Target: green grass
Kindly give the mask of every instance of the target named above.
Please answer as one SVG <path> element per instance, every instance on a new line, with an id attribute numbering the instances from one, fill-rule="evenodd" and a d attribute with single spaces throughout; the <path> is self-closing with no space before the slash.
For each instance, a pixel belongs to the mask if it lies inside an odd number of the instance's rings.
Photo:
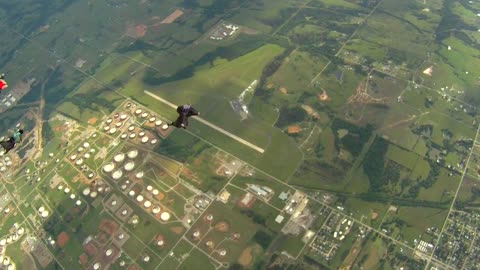
<path id="1" fill-rule="evenodd" d="M 456 175 L 452 176 L 448 176 L 449 172 L 445 169 L 440 169 L 440 174 L 437 178 L 433 186 L 427 189 L 421 188 L 417 199 L 421 200 L 436 201 L 442 202 L 449 201 L 453 198 L 459 183 L 460 177 Z M 461 197 L 461 195 L 458 196 Z"/>
<path id="2" fill-rule="evenodd" d="M 405 150 L 395 145 L 391 144 L 390 143 L 386 156 L 387 158 L 401 165 L 410 170 L 412 170 L 416 167 L 418 167 L 417 162 L 419 158 L 415 153 L 408 151 Z"/>
<path id="3" fill-rule="evenodd" d="M 377 202 L 370 202 L 355 198 L 348 198 L 345 203 L 344 206 L 347 211 L 353 213 L 353 217 L 355 217 L 360 220 L 363 217 L 365 221 L 364 222 L 375 228 L 379 225 L 389 206 L 383 203 Z M 373 221 L 371 218 L 373 212 L 378 214 L 377 218 Z"/>
<path id="4" fill-rule="evenodd" d="M 182 263 L 179 267 L 178 269 L 184 270 L 195 269 L 200 265 L 201 265 L 202 269 L 206 269 L 206 270 L 210 269 L 212 270 L 216 269 L 216 266 L 207 256 L 197 249 L 193 249 L 187 258 Z"/>
<path id="5" fill-rule="evenodd" d="M 293 256 L 294 257 L 298 256 L 300 252 L 306 244 L 301 240 L 302 235 L 298 236 L 293 236 L 289 235 L 284 238 L 283 237 L 278 250 L 279 251 L 284 251 Z"/>
<path id="6" fill-rule="evenodd" d="M 387 249 L 385 241 L 380 237 L 375 237 L 375 239 L 374 240 L 370 239 L 360 253 L 359 252 L 358 258 L 362 258 L 363 256 L 367 256 L 367 258 L 363 264 L 361 265 L 366 269 L 378 269 L 380 260 L 384 257 L 383 255 L 387 252 L 386 248 Z"/>
<path id="7" fill-rule="evenodd" d="M 412 178 L 410 179 L 426 179 L 429 174 L 430 170 L 430 166 L 428 162 L 424 159 L 420 158 L 418 158 L 414 168 L 410 177 Z"/>
<path id="8" fill-rule="evenodd" d="M 447 210 L 431 208 L 423 207 L 399 207 L 398 214 L 393 215 L 406 223 L 406 225 L 400 227 L 402 239 L 406 240 L 409 244 L 413 244 L 413 239 L 419 239 L 420 235 L 426 232 L 427 228 L 432 227 L 441 228 L 446 217 L 448 212 Z"/>
<path id="9" fill-rule="evenodd" d="M 447 129 L 454 134 L 452 140 L 457 140 L 463 138 L 469 138 L 473 139 L 475 136 L 475 132 L 474 127 L 468 126 L 449 117 L 443 114 L 435 112 L 431 112 L 430 114 L 424 115 L 418 120 L 417 125 L 423 125 L 428 124 L 433 125 L 432 141 L 439 145 L 443 145 L 443 136 L 442 129 Z"/>
<path id="10" fill-rule="evenodd" d="M 287 88 L 287 95 L 298 94 L 302 93 L 303 91 L 310 90 L 310 82 L 324 67 L 328 61 L 324 56 L 318 56 L 299 50 L 295 50 L 287 57 L 278 70 L 269 80 L 278 89 L 282 87 Z"/>

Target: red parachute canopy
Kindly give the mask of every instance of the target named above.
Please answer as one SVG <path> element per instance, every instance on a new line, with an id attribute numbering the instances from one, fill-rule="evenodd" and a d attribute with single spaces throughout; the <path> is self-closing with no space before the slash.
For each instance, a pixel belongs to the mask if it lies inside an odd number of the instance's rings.
<path id="1" fill-rule="evenodd" d="M 5 89 L 9 86 L 8 85 L 5 80 L 1 79 L 0 80 L 0 91 Z"/>

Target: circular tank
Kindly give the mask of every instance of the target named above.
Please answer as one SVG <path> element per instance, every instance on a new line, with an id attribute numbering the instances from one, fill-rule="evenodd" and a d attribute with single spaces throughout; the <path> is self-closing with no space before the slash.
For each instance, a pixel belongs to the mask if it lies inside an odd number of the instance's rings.
<path id="1" fill-rule="evenodd" d="M 107 131 L 111 128 L 109 126 L 105 126 L 104 129 L 104 131 Z"/>
<path id="2" fill-rule="evenodd" d="M 2 166 L 1 168 L 0 166 L 0 172 L 5 172 L 6 171 L 6 167 Z"/>
<path id="3" fill-rule="evenodd" d="M 147 111 L 146 113 L 145 111 L 141 116 L 142 118 L 146 118 L 148 115 Z"/>
<path id="4" fill-rule="evenodd" d="M 144 207 L 147 208 L 151 207 L 151 202 L 147 200 L 147 201 L 144 202 Z"/>
<path id="5" fill-rule="evenodd" d="M 135 191 L 134 190 L 130 190 L 129 192 L 129 196 L 133 197 L 135 195 Z"/>
<path id="6" fill-rule="evenodd" d="M 155 123 L 156 126 L 160 126 L 162 123 L 162 121 L 161 120 L 157 120 Z"/>
<path id="7" fill-rule="evenodd" d="M 9 264 L 7 268 L 7 270 L 15 270 L 15 266 L 13 264 Z"/>
<path id="8" fill-rule="evenodd" d="M 42 205 L 38 210 L 40 213 L 45 211 L 45 209 Z"/>
<path id="9" fill-rule="evenodd" d="M 149 122 L 153 122 L 157 119 L 155 117 L 151 117 L 149 120 Z"/>
<path id="10" fill-rule="evenodd" d="M 134 133 L 132 133 L 128 136 L 132 139 L 136 137 L 136 134 Z"/>
<path id="11" fill-rule="evenodd" d="M 150 261 L 150 257 L 149 256 L 145 256 L 143 259 L 144 262 L 149 262 Z"/>
<path id="12" fill-rule="evenodd" d="M 142 178 L 144 176 L 144 172 L 142 171 L 136 173 L 136 178 Z"/>
<path id="13" fill-rule="evenodd" d="M 87 154 L 84 154 L 84 158 L 86 159 L 90 158 L 90 154 L 89 153 L 85 153 Z"/>
<path id="14" fill-rule="evenodd" d="M 107 125 L 108 124 L 112 123 L 113 120 L 109 118 L 109 119 L 106 120 Z"/>
<path id="15" fill-rule="evenodd" d="M 85 188 L 82 193 L 84 196 L 88 196 L 90 193 L 90 189 L 89 188 Z"/>
<path id="16" fill-rule="evenodd" d="M 150 143 L 152 144 L 156 144 L 157 143 L 157 139 L 153 139 L 153 141 L 152 139 Z"/>
<path id="17" fill-rule="evenodd" d="M 111 201 L 111 206 L 113 206 L 117 205 L 117 201 L 116 200 L 112 200 L 114 201 Z"/>
<path id="18" fill-rule="evenodd" d="M 164 241 L 162 240 L 158 240 L 157 243 L 158 246 L 163 246 L 164 245 Z"/>
<path id="19" fill-rule="evenodd" d="M 162 221 L 168 221 L 170 218 L 170 214 L 168 212 L 164 212 L 160 215 L 162 216 L 160 217 Z"/>
<path id="20" fill-rule="evenodd" d="M 6 244 L 6 240 L 5 239 L 1 239 L 0 242 L 0 246 L 4 246 Z"/>
<path id="21" fill-rule="evenodd" d="M 139 115 L 140 113 L 141 115 L 142 111 L 141 109 L 137 109 L 135 112 L 135 114 Z"/>
<path id="22" fill-rule="evenodd" d="M 70 196 L 70 200 L 71 198 L 72 200 L 76 198 L 76 195 L 72 193 Z"/>
<path id="23" fill-rule="evenodd" d="M 118 124 L 117 122 L 115 126 L 118 128 L 122 126 L 122 122 L 118 122 Z"/>
<path id="24" fill-rule="evenodd" d="M 41 218 L 46 218 L 49 214 L 49 212 L 48 211 L 44 211 L 45 212 L 42 212 L 41 216 L 43 217 Z"/>
<path id="25" fill-rule="evenodd" d="M 134 169 L 135 165 L 133 161 L 130 161 L 126 163 L 124 167 L 125 170 L 128 171 L 132 171 Z"/>
<path id="26" fill-rule="evenodd" d="M 158 206 L 155 206 L 152 211 L 154 214 L 158 214 L 161 210 L 162 209 Z"/>
<path id="27" fill-rule="evenodd" d="M 106 163 L 108 164 L 104 165 L 103 170 L 107 173 L 109 173 L 113 171 L 115 167 L 113 163 Z"/>
<path id="28" fill-rule="evenodd" d="M 113 250 L 112 249 L 108 249 L 105 253 L 106 256 L 111 256 L 113 252 Z"/>
<path id="29" fill-rule="evenodd" d="M 117 162 L 122 162 L 124 160 L 125 156 L 125 154 L 121 153 L 118 154 L 114 156 L 114 161 Z"/>
<path id="30" fill-rule="evenodd" d="M 148 191 L 152 191 L 153 189 L 154 188 L 150 185 L 148 185 L 147 188 Z"/>
<path id="31" fill-rule="evenodd" d="M 127 185 L 123 184 L 122 186 L 121 184 L 121 189 L 124 190 L 126 189 Z"/>
<path id="32" fill-rule="evenodd" d="M 128 135 L 124 133 L 121 135 L 122 140 L 123 139 L 127 138 Z"/>
<path id="33" fill-rule="evenodd" d="M 74 153 L 70 158 L 72 161 L 76 159 L 77 157 L 76 153 L 75 155 Z"/>
<path id="34" fill-rule="evenodd" d="M 128 211 L 125 209 L 121 213 L 123 216 L 126 216 L 128 214 Z M 120 237 L 119 238 L 121 239 Z M 122 236 L 120 235 L 120 236 Z"/>
<path id="35" fill-rule="evenodd" d="M 110 134 L 114 134 L 117 130 L 114 126 L 113 128 L 111 128 L 109 132 Z"/>
<path id="36" fill-rule="evenodd" d="M 123 113 L 120 117 L 121 120 L 125 120 L 127 117 L 128 116 L 124 114 Z"/>
<path id="37" fill-rule="evenodd" d="M 142 143 L 147 143 L 149 139 L 149 138 L 145 136 L 145 138 L 144 136 L 141 140 Z"/>
<path id="38" fill-rule="evenodd" d="M 77 200 L 76 203 L 77 206 L 80 206 L 81 205 L 81 201 L 79 200 Z"/>
<path id="39" fill-rule="evenodd" d="M 64 193 L 67 194 L 70 192 L 70 188 L 68 187 L 67 187 L 64 189 Z"/>
<path id="40" fill-rule="evenodd" d="M 112 177 L 113 179 L 118 180 L 121 176 L 122 178 L 123 172 L 120 170 L 115 170 L 117 171 L 113 172 Z"/>
<path id="41" fill-rule="evenodd" d="M 23 227 L 22 227 L 18 229 L 18 234 L 21 235 L 23 234 L 25 230 L 24 229 Z"/>
<path id="42" fill-rule="evenodd" d="M 94 270 L 99 270 L 100 268 L 100 262 L 99 264 L 98 262 L 94 264 L 93 267 Z"/>
<path id="43" fill-rule="evenodd" d="M 153 195 L 157 196 L 159 193 L 158 189 L 155 189 L 152 191 Z"/>
<path id="44" fill-rule="evenodd" d="M 114 118 L 118 118 L 119 114 L 120 113 L 115 113 Z"/>
<path id="45" fill-rule="evenodd" d="M 58 190 L 62 190 L 63 189 L 63 185 L 59 185 L 57 188 Z"/>
<path id="46" fill-rule="evenodd" d="M 90 197 L 92 198 L 96 198 L 97 194 L 97 193 L 98 192 L 94 191 L 90 193 Z"/>
<path id="47" fill-rule="evenodd" d="M 87 142 L 84 142 L 83 145 L 84 148 L 87 148 L 91 145 Z"/>
<path id="48" fill-rule="evenodd" d="M 133 126 L 132 124 L 130 127 L 129 125 L 128 131 L 133 131 L 135 128 L 134 124 Z"/>
<path id="49" fill-rule="evenodd" d="M 138 155 L 138 151 L 136 150 L 132 150 L 128 152 L 128 157 L 131 159 L 133 159 L 137 157 Z"/>
<path id="50" fill-rule="evenodd" d="M 83 164 L 83 159 L 82 158 L 78 158 L 80 159 L 76 160 L 75 164 L 76 162 L 76 165 L 80 165 Z"/>
<path id="51" fill-rule="evenodd" d="M 83 147 L 79 147 L 77 150 L 79 153 L 85 150 L 84 149 Z"/>
<path id="52" fill-rule="evenodd" d="M 141 195 L 138 195 L 136 199 L 138 202 L 142 202 L 144 199 L 145 198 Z"/>
<path id="53" fill-rule="evenodd" d="M 163 131 L 164 130 L 168 129 L 169 126 L 166 124 L 165 123 L 162 127 Z"/>
<path id="54" fill-rule="evenodd" d="M 143 131 L 142 130 L 139 134 L 140 138 L 141 137 L 145 136 L 145 132 Z"/>

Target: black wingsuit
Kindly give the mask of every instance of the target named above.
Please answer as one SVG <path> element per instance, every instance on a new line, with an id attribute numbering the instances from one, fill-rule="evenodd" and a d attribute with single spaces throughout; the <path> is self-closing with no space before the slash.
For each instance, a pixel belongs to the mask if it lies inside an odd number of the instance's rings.
<path id="1" fill-rule="evenodd" d="M 177 107 L 177 112 L 179 115 L 175 121 L 170 124 L 178 128 L 182 128 L 186 129 L 188 125 L 188 117 L 192 116 L 199 115 L 199 112 L 192 107 L 193 106 L 186 104 L 188 105 L 182 105 Z"/>

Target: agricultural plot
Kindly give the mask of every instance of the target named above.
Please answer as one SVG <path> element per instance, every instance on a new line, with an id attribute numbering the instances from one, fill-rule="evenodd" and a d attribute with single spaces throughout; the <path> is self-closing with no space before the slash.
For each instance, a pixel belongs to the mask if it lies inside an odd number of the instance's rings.
<path id="1" fill-rule="evenodd" d="M 304 4 L 306 0 L 284 1 L 264 0 L 257 3 L 252 3 L 244 6 L 233 14 L 229 21 L 245 26 L 261 32 L 268 33 L 274 32 L 281 27 L 287 17 L 291 16 L 298 9 L 298 5 Z"/>
<path id="2" fill-rule="evenodd" d="M 291 40 L 310 52 L 318 54 L 331 55 L 335 54 L 347 40 L 350 35 L 358 28 L 363 19 L 357 16 L 355 11 L 345 12 L 349 14 L 343 14 L 339 15 L 337 12 L 326 9 L 309 8 L 302 9 L 289 21 L 279 30 L 278 34 L 286 36 Z"/>
<path id="3" fill-rule="evenodd" d="M 286 58 L 275 74 L 270 77 L 268 87 L 269 89 L 273 88 L 290 99 L 290 96 L 298 96 L 303 92 L 308 91 L 317 92 L 310 88 L 310 83 L 317 74 L 324 68 L 328 61 L 325 57 L 312 54 L 306 51 L 299 50 L 295 50 Z"/>
<path id="4" fill-rule="evenodd" d="M 430 243 L 431 240 L 435 241 L 438 236 L 430 235 L 427 231 L 434 230 L 431 228 L 440 229 L 447 216 L 447 210 L 434 208 L 422 207 L 402 207 L 398 207 L 398 212 L 391 213 L 383 219 L 382 228 L 393 233 L 398 234 L 401 238 L 405 240 L 407 244 L 413 247 L 415 239 L 419 240 L 423 239 Z"/>
<path id="5" fill-rule="evenodd" d="M 314 146 L 314 152 L 303 161 L 289 183 L 300 186 L 314 188 L 319 188 L 329 190 L 339 190 L 344 188 L 349 183 L 347 175 L 350 170 L 355 167 L 354 165 L 362 159 L 366 149 L 368 149 L 373 139 L 371 127 L 360 127 L 338 118 L 332 121 L 329 129 L 324 129 L 320 134 L 320 139 L 318 144 Z"/>

